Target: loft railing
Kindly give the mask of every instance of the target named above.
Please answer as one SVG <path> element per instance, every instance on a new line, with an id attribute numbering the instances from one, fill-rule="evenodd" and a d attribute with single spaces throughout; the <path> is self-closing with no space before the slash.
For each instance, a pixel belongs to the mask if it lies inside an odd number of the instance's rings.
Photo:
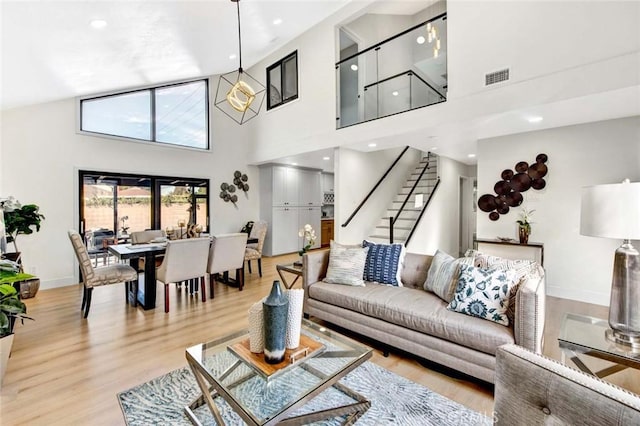
<path id="1" fill-rule="evenodd" d="M 369 192 L 352 213 L 341 227 L 346 227 L 366 203 L 372 195 L 386 178 L 399 161 L 408 150 L 410 146 L 406 146 L 382 176 Z"/>
<path id="2" fill-rule="evenodd" d="M 446 101 L 447 83 L 447 15 L 444 13 L 345 58 L 336 63 L 337 98 L 337 129 L 379 118 Z"/>

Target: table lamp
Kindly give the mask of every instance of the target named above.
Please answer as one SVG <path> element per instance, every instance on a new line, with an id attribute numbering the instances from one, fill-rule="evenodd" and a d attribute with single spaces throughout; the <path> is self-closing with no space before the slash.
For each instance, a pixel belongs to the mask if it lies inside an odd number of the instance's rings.
<path id="1" fill-rule="evenodd" d="M 631 241 L 640 239 L 640 182 L 631 182 L 627 179 L 621 183 L 600 185 L 583 188 L 582 194 L 580 231 L 581 235 L 618 239 L 622 239 L 624 243 L 615 251 L 609 315 L 609 324 L 612 329 L 607 331 L 607 338 L 618 343 L 634 347 L 640 347 L 640 255 L 637 249 L 632 246 Z"/>

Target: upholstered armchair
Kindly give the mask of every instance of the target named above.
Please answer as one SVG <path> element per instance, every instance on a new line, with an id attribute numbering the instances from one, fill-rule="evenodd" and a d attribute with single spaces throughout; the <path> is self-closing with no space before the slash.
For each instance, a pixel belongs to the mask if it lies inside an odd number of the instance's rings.
<path id="1" fill-rule="evenodd" d="M 259 276 L 262 277 L 262 270 L 261 261 L 263 246 L 267 231 L 267 222 L 263 221 L 257 221 L 253 227 L 249 239 L 257 239 L 258 243 L 248 243 L 246 249 L 244 258 L 248 265 L 249 273 L 252 273 L 251 260 L 257 260 L 259 273 Z"/>
<path id="2" fill-rule="evenodd" d="M 68 234 L 77 259 L 79 263 L 83 282 L 83 296 L 81 310 L 84 310 L 84 318 L 87 318 L 91 306 L 92 292 L 94 287 L 127 282 L 137 280 L 138 276 L 136 270 L 127 265 L 118 263 L 108 266 L 94 268 L 88 252 L 84 244 L 81 236 L 74 230 L 69 230 Z M 127 290 L 125 285 L 125 298 Z"/>
<path id="3" fill-rule="evenodd" d="M 210 298 L 214 298 L 214 284 L 220 273 L 236 270 L 236 281 L 240 290 L 242 290 L 244 285 L 244 262 L 245 250 L 247 243 L 247 233 L 231 233 L 229 234 L 223 234 L 212 237 L 207 269 L 209 275 L 210 293 Z"/>
<path id="4" fill-rule="evenodd" d="M 164 284 L 164 296 L 165 312 L 169 312 L 169 296 L 168 289 L 170 283 L 176 283 L 199 278 L 202 301 L 206 301 L 205 277 L 206 273 L 210 242 L 210 238 L 194 238 L 172 241 L 168 241 L 163 261 L 157 272 L 157 280 Z"/>
<path id="5" fill-rule="evenodd" d="M 165 235 L 163 230 L 146 230 L 144 231 L 132 232 L 130 235 L 132 245 L 133 244 L 142 244 L 149 243 L 155 239 L 164 237 Z"/>

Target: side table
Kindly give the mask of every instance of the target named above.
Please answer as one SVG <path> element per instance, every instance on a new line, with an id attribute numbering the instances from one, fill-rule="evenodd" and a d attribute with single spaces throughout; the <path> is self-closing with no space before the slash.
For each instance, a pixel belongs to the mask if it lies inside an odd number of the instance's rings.
<path id="1" fill-rule="evenodd" d="M 283 283 L 287 289 L 291 289 L 303 274 L 302 267 L 292 263 L 290 264 L 277 264 L 276 269 Z M 295 279 L 290 284 L 286 279 L 284 274 L 283 276 L 283 272 L 286 272 L 295 276 Z"/>
<path id="2" fill-rule="evenodd" d="M 558 339 L 564 362 L 565 353 L 569 353 L 571 361 L 581 370 L 587 373 L 601 378 L 615 373 L 629 367 L 640 370 L 640 350 L 618 344 L 605 338 L 605 334 L 609 328 L 607 320 L 570 313 L 566 313 L 562 322 Z M 587 355 L 614 363 L 613 366 L 594 372 L 584 364 L 578 355 Z"/>

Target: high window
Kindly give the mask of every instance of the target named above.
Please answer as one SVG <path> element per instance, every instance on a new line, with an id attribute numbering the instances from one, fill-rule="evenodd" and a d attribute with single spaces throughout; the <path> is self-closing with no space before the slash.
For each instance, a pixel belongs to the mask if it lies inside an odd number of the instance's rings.
<path id="1" fill-rule="evenodd" d="M 271 109 L 298 98 L 298 79 L 297 50 L 267 68 L 267 110 Z"/>
<path id="2" fill-rule="evenodd" d="M 98 97 L 87 98 L 80 100 L 80 130 L 87 132 L 202 149 L 209 149 L 208 80 L 193 81 Z"/>

